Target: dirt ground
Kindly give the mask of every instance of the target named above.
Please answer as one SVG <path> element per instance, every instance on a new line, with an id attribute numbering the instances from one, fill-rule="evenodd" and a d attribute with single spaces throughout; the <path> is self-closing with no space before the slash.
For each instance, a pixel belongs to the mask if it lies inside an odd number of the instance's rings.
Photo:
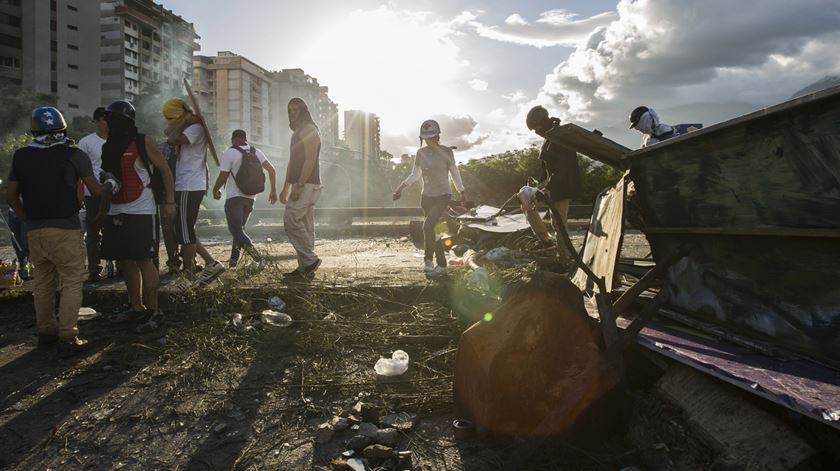
<path id="1" fill-rule="evenodd" d="M 482 306 L 465 301 L 453 284 L 429 282 L 421 272 L 422 255 L 408 240 L 391 237 L 339 238 L 319 241 L 316 248 L 324 262 L 313 284 L 302 286 L 280 284 L 280 274 L 295 267 L 293 252 L 282 236 L 273 241 L 257 238 L 257 247 L 269 255 L 270 263 L 260 271 L 248 264 L 226 273 L 210 287 L 185 294 L 162 296 L 168 322 L 161 331 L 144 336 L 133 333 L 133 325 L 111 324 L 102 317 L 80 323 L 81 336 L 90 340 L 90 351 L 72 359 L 58 359 L 53 348 L 36 349 L 31 295 L 24 291 L 0 293 L 0 469 L 329 469 L 329 461 L 339 455 L 355 432 L 339 431 L 326 443 L 315 442 L 318 425 L 348 411 L 359 400 L 374 404 L 385 414 L 403 412 L 411 415 L 415 426 L 400 431 L 396 449 L 411 451 L 414 470 L 567 469 L 618 469 L 640 463 L 654 444 L 632 444 L 621 427 L 604 426 L 580 441 L 555 439 L 539 443 L 517 441 L 489 444 L 472 439 L 455 440 L 451 424 L 458 416 L 452 401 L 451 374 L 459 335 Z M 108 281 L 87 287 L 85 304 L 105 314 L 125 302 L 121 282 Z M 397 349 L 404 349 L 411 358 L 409 371 L 392 383 L 376 379 L 373 363 Z M 259 313 L 275 295 L 285 300 L 294 324 L 284 328 L 262 324 Z M 642 236 L 627 236 L 625 246 L 630 256 L 645 256 L 646 245 Z M 224 238 L 206 241 L 212 254 L 226 263 L 229 246 Z M 238 329 L 230 322 L 234 313 L 242 313 L 242 326 Z M 9 247 L 0 250 L 0 257 L 9 257 Z M 582 232 L 573 237 L 580 244 Z"/>

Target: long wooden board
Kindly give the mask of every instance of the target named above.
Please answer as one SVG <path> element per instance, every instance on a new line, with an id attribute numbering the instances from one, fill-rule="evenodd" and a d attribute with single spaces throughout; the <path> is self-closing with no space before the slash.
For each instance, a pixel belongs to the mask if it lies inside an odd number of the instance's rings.
<path id="1" fill-rule="evenodd" d="M 201 125 L 205 134 L 211 154 L 217 167 L 221 165 L 212 139 L 210 131 L 202 114 L 200 107 L 188 81 L 185 78 L 183 81 L 184 85 L 192 104 L 193 109 L 200 120 Z"/>

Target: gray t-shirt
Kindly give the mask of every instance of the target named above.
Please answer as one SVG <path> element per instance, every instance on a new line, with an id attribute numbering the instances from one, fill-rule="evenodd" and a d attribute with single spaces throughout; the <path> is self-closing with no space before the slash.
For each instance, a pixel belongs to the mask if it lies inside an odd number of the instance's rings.
<path id="1" fill-rule="evenodd" d="M 77 186 L 80 179 L 93 175 L 93 168 L 90 158 L 81 150 L 77 149 L 69 156 L 69 164 L 66 168 L 65 183 L 71 186 Z M 44 228 L 77 229 L 82 229 L 78 212 L 72 216 L 67 218 L 53 219 L 35 219 L 27 218 L 26 223 L 26 227 L 28 231 Z M 11 168 L 8 181 L 19 181 L 14 172 L 14 166 Z"/>
<path id="2" fill-rule="evenodd" d="M 464 190 L 459 171 L 451 149 L 447 147 L 440 146 L 437 150 L 431 147 L 424 147 L 418 150 L 412 171 L 408 178 L 404 181 L 403 185 L 408 186 L 422 176 L 423 182 L 422 196 L 430 197 L 452 195 L 449 180 L 450 173 L 456 188 L 460 193 Z"/>

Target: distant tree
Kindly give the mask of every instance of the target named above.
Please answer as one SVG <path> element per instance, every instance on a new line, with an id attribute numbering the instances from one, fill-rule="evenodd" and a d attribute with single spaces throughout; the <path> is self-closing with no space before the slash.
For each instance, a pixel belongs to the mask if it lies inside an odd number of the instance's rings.
<path id="1" fill-rule="evenodd" d="M 4 181 L 6 181 L 10 171 L 12 158 L 16 150 L 26 145 L 31 139 L 31 134 L 27 132 L 19 133 L 6 133 L 0 140 L 0 177 Z M 0 200 L 0 204 L 5 204 L 5 197 Z"/>
<path id="2" fill-rule="evenodd" d="M 0 94 L 3 98 L 3 104 L 0 108 L 0 178 L 6 181 L 9 171 L 12 157 L 16 149 L 25 145 L 31 139 L 30 128 L 30 119 L 32 111 L 36 108 L 42 106 L 56 106 L 57 101 L 55 96 L 36 93 L 30 90 L 14 84 L 0 83 Z"/>

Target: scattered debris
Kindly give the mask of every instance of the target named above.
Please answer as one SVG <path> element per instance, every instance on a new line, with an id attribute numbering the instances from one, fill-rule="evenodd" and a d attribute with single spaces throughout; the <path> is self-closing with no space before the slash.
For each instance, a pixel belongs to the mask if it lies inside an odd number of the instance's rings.
<path id="1" fill-rule="evenodd" d="M 262 322 L 271 325 L 278 327 L 287 327 L 291 325 L 293 321 L 290 315 L 274 310 L 269 309 L 262 311 L 261 316 Z"/>
<path id="2" fill-rule="evenodd" d="M 399 431 L 394 428 L 386 428 L 378 430 L 376 439 L 379 444 L 391 447 L 395 447 L 399 439 Z"/>
<path id="3" fill-rule="evenodd" d="M 362 452 L 364 457 L 370 460 L 375 461 L 379 461 L 394 457 L 395 455 L 393 448 L 389 447 L 379 444 L 375 444 L 367 447 Z"/>
<path id="4" fill-rule="evenodd" d="M 78 321 L 85 321 L 93 319 L 101 315 L 94 309 L 87 307 L 80 307 L 78 314 Z"/>
<path id="5" fill-rule="evenodd" d="M 286 303 L 278 296 L 274 296 L 269 299 L 268 303 L 271 308 L 277 311 L 282 311 L 286 308 Z"/>
<path id="6" fill-rule="evenodd" d="M 364 423 L 359 424 L 358 434 L 364 436 L 369 437 L 372 439 L 376 439 L 378 435 L 378 430 L 377 426 L 371 423 L 367 422 L 362 422 Z"/>
<path id="7" fill-rule="evenodd" d="M 347 418 L 337 416 L 331 419 L 329 423 L 333 430 L 333 431 L 338 432 L 348 429 L 350 425 Z"/>
<path id="8" fill-rule="evenodd" d="M 317 431 L 316 435 L 315 442 L 319 444 L 324 444 L 329 442 L 333 438 L 334 432 L 334 428 L 328 421 L 319 425 Z"/>
<path id="9" fill-rule="evenodd" d="M 403 375 L 407 371 L 409 362 L 409 356 L 404 350 L 397 350 L 392 353 L 392 358 L 380 358 L 373 367 L 377 375 L 386 377 Z"/>
<path id="10" fill-rule="evenodd" d="M 400 412 L 388 415 L 382 418 L 381 423 L 382 425 L 402 431 L 410 430 L 414 425 L 416 421 L 416 416 L 410 414 L 405 412 Z"/>
<path id="11" fill-rule="evenodd" d="M 241 332 L 242 330 L 242 316 L 240 313 L 236 313 L 232 315 L 231 323 L 237 332 Z"/>
<path id="12" fill-rule="evenodd" d="M 472 421 L 465 419 L 457 419 L 453 421 L 454 436 L 456 440 L 465 440 L 471 438 L 473 434 L 474 430 L 474 426 Z"/>
<path id="13" fill-rule="evenodd" d="M 380 409 L 372 404 L 370 403 L 359 401 L 354 406 L 352 409 L 353 415 L 360 416 L 363 420 L 368 422 L 375 423 L 379 421 L 380 417 Z"/>
<path id="14" fill-rule="evenodd" d="M 361 450 L 370 445 L 375 441 L 372 437 L 361 435 L 355 435 L 349 440 L 347 444 L 347 448 L 358 451 Z"/>

